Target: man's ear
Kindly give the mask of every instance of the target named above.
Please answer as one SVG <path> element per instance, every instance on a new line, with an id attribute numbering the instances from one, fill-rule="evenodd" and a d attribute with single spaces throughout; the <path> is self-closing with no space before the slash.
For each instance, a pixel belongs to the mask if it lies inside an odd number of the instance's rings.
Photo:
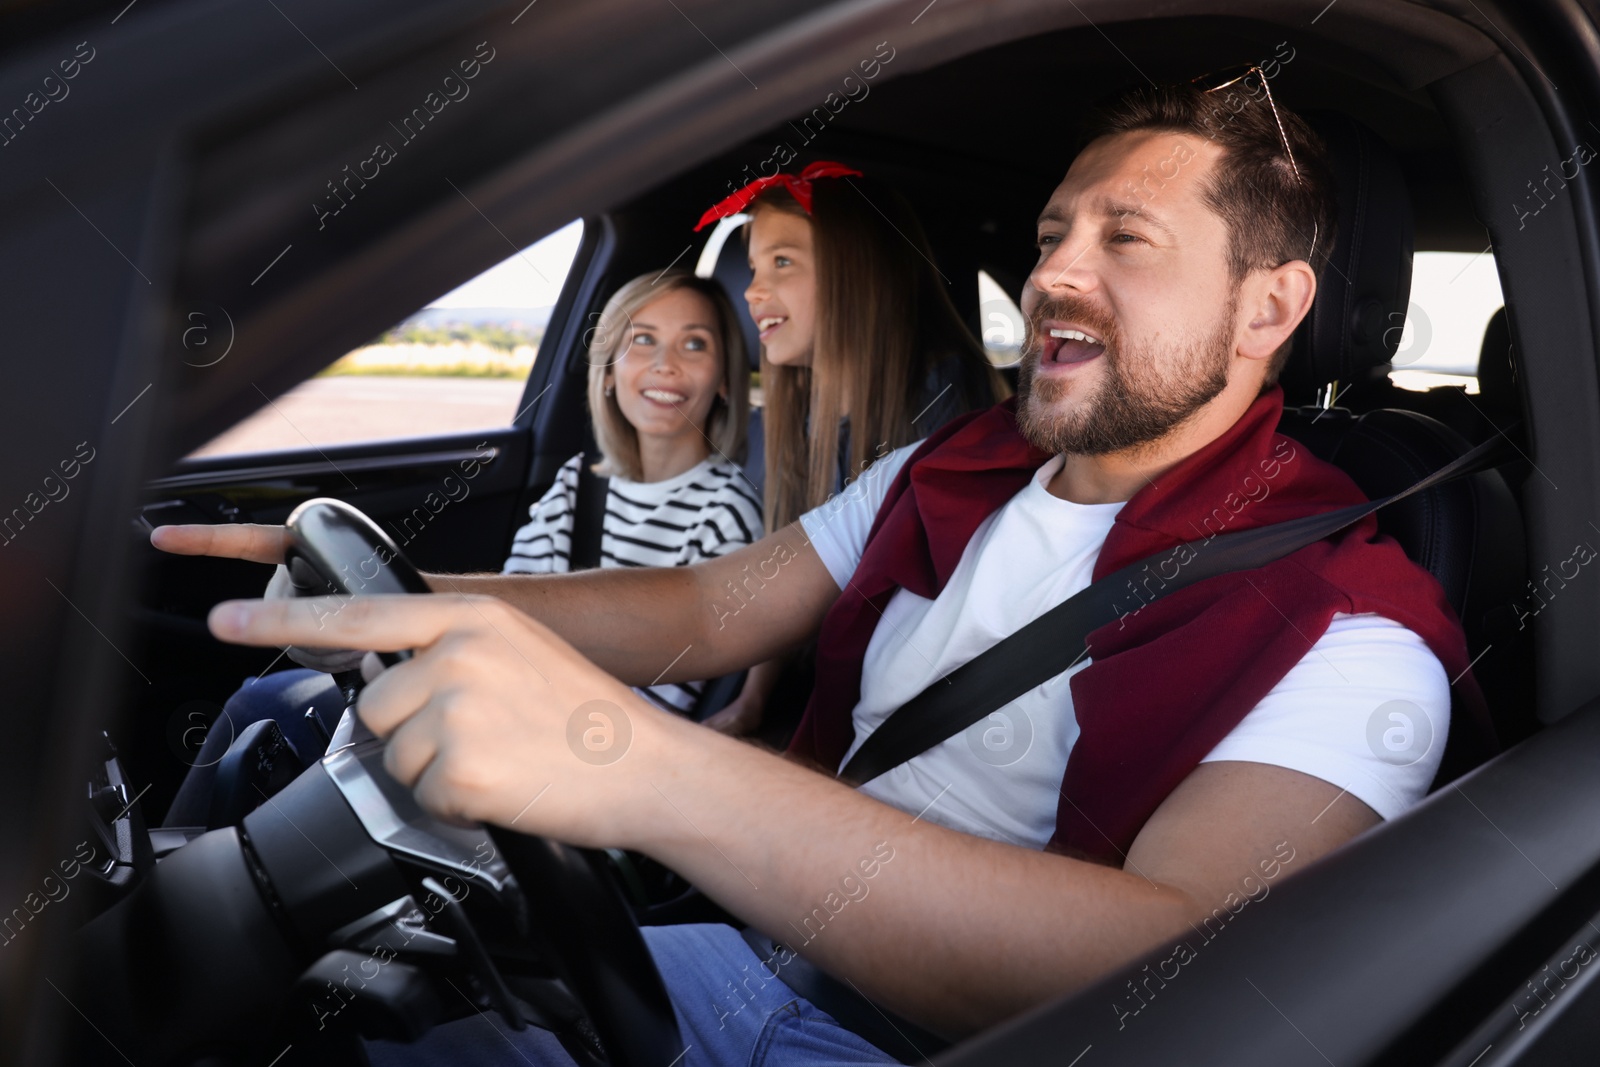
<path id="1" fill-rule="evenodd" d="M 1270 271 L 1259 273 L 1246 281 L 1243 287 L 1241 305 L 1248 313 L 1240 320 L 1239 354 L 1247 358 L 1268 360 L 1289 340 L 1295 329 L 1309 311 L 1316 292 L 1316 278 L 1309 265 L 1303 260 L 1293 260 Z"/>

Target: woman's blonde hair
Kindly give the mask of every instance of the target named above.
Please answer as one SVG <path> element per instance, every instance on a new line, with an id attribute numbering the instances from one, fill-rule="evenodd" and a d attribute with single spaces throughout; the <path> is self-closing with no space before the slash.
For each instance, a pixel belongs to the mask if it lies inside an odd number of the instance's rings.
<path id="1" fill-rule="evenodd" d="M 720 284 L 680 269 L 639 276 L 622 285 L 606 303 L 588 337 L 588 403 L 601 460 L 592 467 L 596 473 L 639 481 L 643 475 L 637 430 L 624 417 L 615 394 L 606 395 L 605 377 L 631 340 L 632 318 L 646 306 L 679 289 L 704 295 L 714 309 L 719 348 L 723 359 L 723 383 L 727 398 L 715 397 L 703 431 L 713 454 L 736 464 L 743 461 L 749 414 L 748 398 L 750 371 L 742 332 L 734 309 Z"/>
<path id="2" fill-rule="evenodd" d="M 908 203 L 894 190 L 865 178 L 816 180 L 810 214 L 782 187 L 763 192 L 753 203 L 753 211 L 780 211 L 806 218 L 812 226 L 816 290 L 813 355 L 809 366 L 778 366 L 761 357 L 765 446 L 765 512 L 767 529 L 778 529 L 828 499 L 839 476 L 839 423 L 848 411 L 850 431 L 845 481 L 856 476 L 885 449 L 897 448 L 925 436 L 937 426 L 918 424 L 913 402 L 959 412 L 988 407 L 1011 391 L 960 318 L 935 266 L 923 229 Z M 949 397 L 921 396 L 935 368 L 949 371 Z"/>

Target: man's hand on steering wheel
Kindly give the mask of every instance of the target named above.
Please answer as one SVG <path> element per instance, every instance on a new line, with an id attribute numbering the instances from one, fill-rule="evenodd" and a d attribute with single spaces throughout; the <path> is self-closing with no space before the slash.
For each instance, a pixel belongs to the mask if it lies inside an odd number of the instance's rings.
<path id="1" fill-rule="evenodd" d="M 291 600 L 233 601 L 216 605 L 209 617 L 210 630 L 220 639 L 247 645 L 329 645 L 386 651 L 415 650 L 413 659 L 386 669 L 362 691 L 356 711 L 369 728 L 388 741 L 384 767 L 433 814 L 451 821 L 479 820 L 588 847 L 637 847 L 641 826 L 634 816 L 660 807 L 651 798 L 649 763 L 675 728 L 668 717 L 594 665 L 546 627 L 495 598 L 438 593 L 430 596 L 325 597 Z M 264 544 L 271 535 L 246 534 Z M 623 774 L 612 766 L 626 757 Z"/>

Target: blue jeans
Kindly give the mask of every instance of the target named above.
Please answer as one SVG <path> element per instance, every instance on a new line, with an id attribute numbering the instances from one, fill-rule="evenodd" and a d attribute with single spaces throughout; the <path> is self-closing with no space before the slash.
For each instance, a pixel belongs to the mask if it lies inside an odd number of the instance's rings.
<path id="1" fill-rule="evenodd" d="M 734 928 L 720 923 L 640 928 L 670 995 L 686 1052 L 674 1067 L 823 1067 L 833 1065 L 892 1064 L 898 1062 L 841 1025 L 763 968 L 761 960 Z M 571 1066 L 573 1062 L 550 1032 L 531 1027 L 519 1032 L 510 1030 L 498 1015 L 481 1013 L 437 1026 L 413 1045 L 374 1040 L 365 1044 L 372 1067 L 528 1067 Z"/>
<path id="2" fill-rule="evenodd" d="M 247 679 L 228 701 L 212 724 L 163 821 L 164 826 L 206 826 L 216 777 L 216 767 L 235 738 L 248 726 L 261 719 L 274 718 L 299 758 L 307 764 L 324 754 L 326 743 L 303 719 L 307 709 L 313 707 L 324 729 L 331 735 L 343 710 L 343 699 L 331 675 L 307 669 L 293 669 Z"/>

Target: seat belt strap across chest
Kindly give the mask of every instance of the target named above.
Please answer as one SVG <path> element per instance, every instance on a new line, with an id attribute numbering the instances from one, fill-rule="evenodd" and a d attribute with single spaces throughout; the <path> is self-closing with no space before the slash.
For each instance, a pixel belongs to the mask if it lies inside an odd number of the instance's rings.
<path id="1" fill-rule="evenodd" d="M 935 682 L 888 716 L 838 772 L 838 779 L 856 787 L 932 748 L 1068 669 L 1088 655 L 1087 635 L 1127 613 L 1127 591 L 1148 567 L 1181 554 L 1181 547 L 1175 546 L 1106 575 Z M 1171 580 L 1162 575 L 1165 586 L 1131 605 L 1133 610 L 1200 581 L 1232 572 L 1259 568 L 1340 531 L 1381 508 L 1420 492 L 1508 461 L 1503 433 L 1482 443 L 1402 491 L 1380 499 L 1262 527 L 1218 535 L 1185 543 L 1192 555 Z"/>
<path id="2" fill-rule="evenodd" d="M 578 467 L 578 478 L 573 505 L 573 521 L 569 557 L 569 572 L 596 568 L 600 565 L 605 508 L 609 491 L 609 478 L 593 473 L 587 456 L 581 456 Z"/>

